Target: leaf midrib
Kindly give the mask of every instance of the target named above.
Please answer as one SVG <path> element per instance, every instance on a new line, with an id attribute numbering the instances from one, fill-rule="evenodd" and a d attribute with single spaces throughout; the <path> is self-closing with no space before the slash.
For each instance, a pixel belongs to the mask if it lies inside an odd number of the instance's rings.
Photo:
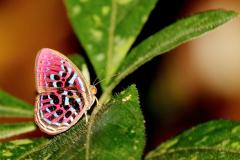
<path id="1" fill-rule="evenodd" d="M 175 153 L 188 152 L 197 152 L 195 151 L 200 152 L 222 152 L 234 154 L 240 155 L 240 151 L 235 150 L 231 149 L 220 148 L 216 147 L 214 149 L 214 145 L 213 147 L 187 147 L 174 149 L 170 149 L 167 151 L 163 153 L 155 154 L 151 155 L 151 153 L 145 158 L 147 159 L 161 156 L 175 154 Z"/>
<path id="2" fill-rule="evenodd" d="M 12 126 L 16 128 L 12 129 L 7 129 L 3 131 L 1 131 L 0 135 L 0 139 L 2 139 L 10 137 L 21 134 L 29 132 L 34 131 L 36 128 L 33 122 L 29 122 L 31 123 L 26 123 L 26 125 L 25 126 Z M 24 124 L 22 123 L 20 123 L 20 125 Z"/>
<path id="3" fill-rule="evenodd" d="M 110 20 L 109 32 L 108 37 L 108 45 L 107 58 L 106 73 L 106 77 L 110 77 L 111 75 L 112 60 L 113 54 L 113 40 L 116 24 L 117 7 L 116 1 L 114 0 L 112 0 L 112 8 L 111 6 L 112 10 Z"/>
<path id="4" fill-rule="evenodd" d="M 110 71 L 111 65 L 112 67 L 112 63 L 113 45 L 113 40 L 116 24 L 115 24 L 117 12 L 117 7 L 116 0 L 112 0 L 112 8 L 110 24 L 109 32 L 108 43 L 107 61 L 106 70 L 106 77 L 110 76 L 111 72 Z M 88 160 L 89 160 L 90 150 L 90 145 L 91 129 L 95 121 L 96 116 L 98 112 L 102 107 L 102 105 L 97 104 L 90 118 L 89 125 L 87 126 L 86 141 L 86 148 L 85 159 Z"/>

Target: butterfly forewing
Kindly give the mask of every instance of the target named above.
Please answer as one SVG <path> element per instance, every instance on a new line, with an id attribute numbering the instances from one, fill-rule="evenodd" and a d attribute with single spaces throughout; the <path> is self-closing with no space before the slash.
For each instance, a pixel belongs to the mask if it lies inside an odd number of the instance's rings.
<path id="1" fill-rule="evenodd" d="M 58 52 L 50 49 L 42 49 L 39 53 L 36 60 L 36 79 L 37 89 L 39 94 L 37 97 L 35 112 L 35 120 L 41 130 L 47 133 L 52 135 L 57 134 L 66 130 L 77 122 L 80 118 L 92 104 L 94 100 L 94 96 L 90 92 L 89 86 L 80 72 L 72 62 L 64 56 Z"/>

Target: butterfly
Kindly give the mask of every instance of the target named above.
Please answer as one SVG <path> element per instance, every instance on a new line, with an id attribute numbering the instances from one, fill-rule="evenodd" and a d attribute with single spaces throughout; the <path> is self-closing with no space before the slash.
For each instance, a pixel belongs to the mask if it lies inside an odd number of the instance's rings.
<path id="1" fill-rule="evenodd" d="M 67 130 L 77 122 L 90 108 L 97 99 L 95 95 L 98 92 L 95 86 L 89 84 L 85 79 L 83 75 L 77 67 L 66 57 L 57 51 L 46 48 L 42 48 L 37 55 L 35 64 L 36 76 L 36 87 L 38 94 L 36 98 L 35 109 L 35 123 L 39 126 L 40 130 L 50 135 L 54 135 L 58 134 Z"/>

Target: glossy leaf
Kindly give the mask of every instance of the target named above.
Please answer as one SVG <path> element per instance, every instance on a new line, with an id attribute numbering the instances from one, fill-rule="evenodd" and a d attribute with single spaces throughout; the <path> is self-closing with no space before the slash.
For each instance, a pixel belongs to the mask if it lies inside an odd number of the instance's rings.
<path id="1" fill-rule="evenodd" d="M 73 54 L 67 57 L 79 68 L 81 72 L 84 76 L 84 77 L 90 84 L 90 76 L 88 68 L 86 63 L 84 59 L 81 55 L 77 54 Z"/>
<path id="2" fill-rule="evenodd" d="M 147 39 L 131 50 L 129 54 L 125 59 L 118 70 L 118 73 L 120 73 L 111 83 L 108 89 L 110 93 L 114 87 L 123 79 L 142 65 L 158 55 L 165 53 L 178 46 L 209 31 L 210 31 L 234 18 L 238 15 L 237 13 L 232 11 L 218 10 L 212 10 L 210 11 L 202 12 L 178 21 L 175 23 L 167 27 L 162 30 L 151 36 Z"/>
<path id="3" fill-rule="evenodd" d="M 34 107 L 21 100 L 18 99 L 8 94 L 3 91 L 0 91 L 0 117 L 33 117 L 33 113 Z"/>
<path id="4" fill-rule="evenodd" d="M 21 159 L 68 159 L 91 160 L 109 160 L 116 159 L 114 160 L 133 159 L 140 159 L 144 146 L 145 140 L 143 116 L 139 107 L 138 94 L 135 85 L 127 89 L 114 98 L 105 106 L 97 106 L 91 116 L 90 121 L 86 124 L 84 118 L 68 131 L 53 138 L 49 143 L 32 151 Z"/>
<path id="5" fill-rule="evenodd" d="M 33 140 L 29 139 L 23 139 L 21 140 L 17 140 L 8 142 L 4 142 L 0 143 L 0 159 L 3 160 L 10 160 L 17 159 L 21 156 L 27 153 L 31 150 L 47 142 L 47 140 L 45 139 L 37 139 Z"/>
<path id="6" fill-rule="evenodd" d="M 35 130 L 36 128 L 35 124 L 32 122 L 22 122 L 22 123 L 6 124 L 0 124 L 0 139 L 8 138 L 14 136 L 25 133 L 30 132 Z"/>
<path id="7" fill-rule="evenodd" d="M 228 160 L 238 160 L 240 157 L 240 123 L 238 122 L 220 120 L 218 121 L 214 121 L 203 124 L 193 128 L 174 138 L 162 144 L 156 149 L 147 155 L 146 160 L 174 160 L 178 159 L 185 160 Z"/>
<path id="8" fill-rule="evenodd" d="M 90 0 L 66 0 L 66 5 L 71 22 L 74 29 L 79 39 L 86 50 L 89 57 L 94 67 L 99 79 L 107 78 L 105 82 L 110 81 L 110 77 L 116 72 L 116 70 L 120 63 L 124 58 L 140 31 L 147 19 L 157 0 L 150 0 L 146 1 L 140 0 L 106 0 L 102 1 Z"/>

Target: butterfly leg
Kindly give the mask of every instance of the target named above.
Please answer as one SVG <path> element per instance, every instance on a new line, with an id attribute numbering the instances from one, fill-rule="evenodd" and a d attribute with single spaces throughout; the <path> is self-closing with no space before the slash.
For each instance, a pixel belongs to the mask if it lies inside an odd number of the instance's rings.
<path id="1" fill-rule="evenodd" d="M 86 108 L 88 109 L 84 112 L 86 119 L 86 123 L 88 123 L 88 121 L 87 110 L 89 110 L 90 109 L 92 105 L 90 105 Z M 100 105 L 98 99 L 95 97 L 94 96 L 95 100 L 93 102 L 96 100 L 97 106 Z"/>
<path id="2" fill-rule="evenodd" d="M 88 119 L 87 112 L 88 111 L 85 111 L 84 115 L 85 113 L 86 123 L 88 123 Z"/>
<path id="3" fill-rule="evenodd" d="M 100 104 L 97 98 L 98 97 L 95 97 L 96 105 L 99 106 Z"/>

